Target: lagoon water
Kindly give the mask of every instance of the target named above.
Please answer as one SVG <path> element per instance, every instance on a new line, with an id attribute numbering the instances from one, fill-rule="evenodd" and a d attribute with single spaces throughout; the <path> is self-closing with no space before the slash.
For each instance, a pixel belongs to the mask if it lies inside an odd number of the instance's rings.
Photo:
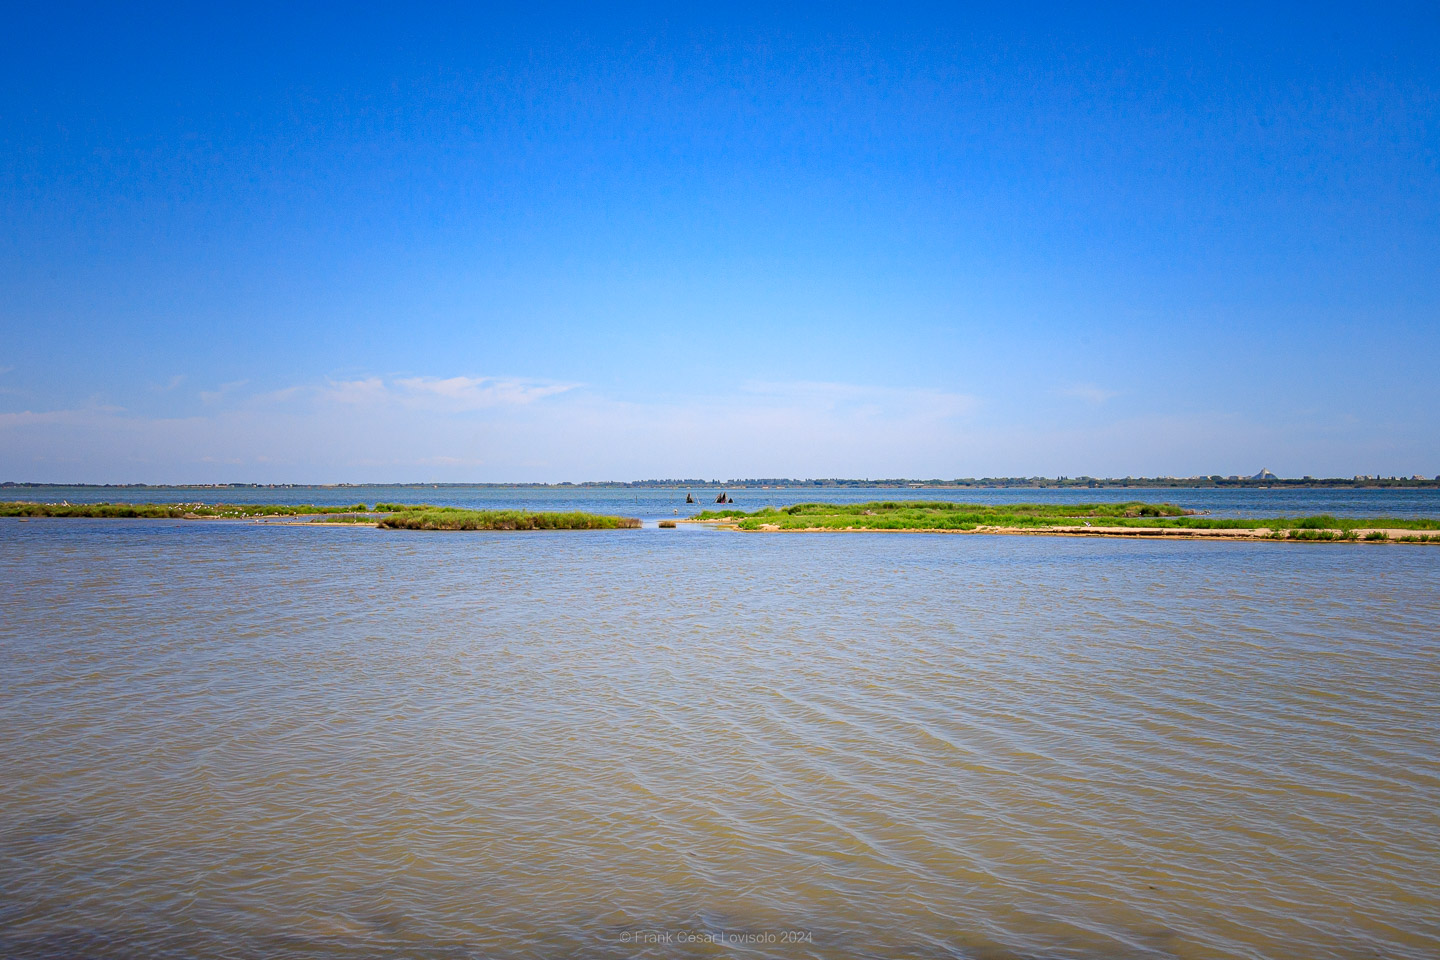
<path id="1" fill-rule="evenodd" d="M 1243 488 L 1107 489 L 985 489 L 882 487 L 791 487 L 728 487 L 737 508 L 747 510 L 806 502 L 856 503 L 877 500 L 927 500 L 995 504 L 1037 502 L 1078 503 L 1141 501 L 1174 503 L 1183 507 L 1222 516 L 1310 515 L 1440 517 L 1440 488 L 1279 489 Z M 686 487 L 513 487 L 478 485 L 392 486 L 369 485 L 356 487 L 319 486 L 218 489 L 211 487 L 77 487 L 51 486 L 0 491 L 0 498 L 57 502 L 157 502 L 300 503 L 320 505 L 346 505 L 358 502 L 424 503 L 478 509 L 584 510 L 653 519 L 690 515 L 713 505 L 715 488 L 692 489 L 697 504 L 685 505 Z"/>
<path id="2" fill-rule="evenodd" d="M 705 530 L 450 534 L 173 521 L 7 521 L 0 532 L 0 957 L 409 957 L 1218 958 L 1435 958 L 1440 944 L 1440 548 L 1395 545 L 1246 543 L 924 535 L 764 535 Z"/>

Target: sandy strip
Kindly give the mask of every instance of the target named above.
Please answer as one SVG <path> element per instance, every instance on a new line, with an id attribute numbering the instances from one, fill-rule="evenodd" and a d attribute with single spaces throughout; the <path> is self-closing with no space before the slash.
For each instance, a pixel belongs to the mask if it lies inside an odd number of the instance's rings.
<path id="1" fill-rule="evenodd" d="M 269 525 L 378 528 L 379 522 L 353 521 L 349 522 L 320 520 L 312 518 L 347 515 L 299 514 L 297 515 L 279 515 L 235 517 L 188 515 L 177 518 L 156 518 L 160 519 L 180 519 L 192 522 L 235 523 L 245 523 Z M 111 518 L 115 519 L 145 519 L 143 518 Z"/>
<path id="2" fill-rule="evenodd" d="M 1341 543 L 1345 542 L 1392 543 L 1405 536 L 1427 536 L 1436 538 L 1427 542 L 1440 544 L 1440 532 L 1379 528 L 1356 528 L 1357 540 L 1305 540 L 1285 538 L 1272 539 L 1268 528 L 1220 530 L 1210 529 L 1080 526 L 1061 526 L 1029 528 L 991 527 L 983 526 L 970 530 L 938 529 L 834 528 L 830 527 L 782 528 L 776 525 L 761 525 L 758 530 L 745 531 L 732 521 L 681 519 L 678 523 L 709 524 L 717 528 L 741 532 L 794 533 L 899 533 L 1093 537 L 1143 539 L 1193 539 L 1303 543 Z M 1366 541 L 1362 538 L 1378 529 L 1390 539 Z"/>

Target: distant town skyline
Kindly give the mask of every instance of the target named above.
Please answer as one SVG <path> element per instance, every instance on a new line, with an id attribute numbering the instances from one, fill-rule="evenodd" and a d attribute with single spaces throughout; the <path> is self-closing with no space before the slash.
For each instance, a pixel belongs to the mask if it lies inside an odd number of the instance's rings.
<path id="1" fill-rule="evenodd" d="M 1259 463 L 1284 476 L 1440 475 L 1440 7 L 1402 3 L 1377 9 L 1285 7 L 966 9 L 427 9 L 17 7 L 9 12 L 0 54 L 0 480 L 68 482 L 574 481 L 635 476 L 1251 476 Z"/>

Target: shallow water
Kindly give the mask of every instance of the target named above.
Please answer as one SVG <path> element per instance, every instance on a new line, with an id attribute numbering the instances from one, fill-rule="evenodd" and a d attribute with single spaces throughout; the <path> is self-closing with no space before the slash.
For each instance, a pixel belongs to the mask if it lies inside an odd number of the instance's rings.
<path id="1" fill-rule="evenodd" d="M 739 487 L 727 488 L 737 508 L 748 510 L 806 502 L 856 503 L 879 500 L 919 500 L 995 504 L 1024 503 L 1167 502 L 1220 516 L 1266 516 L 1326 514 L 1365 517 L 1440 517 L 1440 488 L 1276 489 L 1244 488 L 1106 489 L 918 489 L 887 487 Z M 0 492 L 0 498 L 59 502 L 206 502 L 346 505 L 358 502 L 427 503 L 476 509 L 580 510 L 639 517 L 648 520 L 691 515 L 712 505 L 718 491 L 712 488 L 643 488 L 456 486 L 299 487 L 218 489 L 203 487 L 138 488 L 67 487 L 15 488 Z M 698 503 L 686 505 L 685 493 L 692 492 Z"/>
<path id="2" fill-rule="evenodd" d="M 1440 549 L 1394 545 L 1227 543 L 924 535 L 764 536 L 705 530 L 448 534 L 161 521 L 0 521 L 0 954 L 9 957 L 522 957 L 1419 958 L 1440 955 Z"/>

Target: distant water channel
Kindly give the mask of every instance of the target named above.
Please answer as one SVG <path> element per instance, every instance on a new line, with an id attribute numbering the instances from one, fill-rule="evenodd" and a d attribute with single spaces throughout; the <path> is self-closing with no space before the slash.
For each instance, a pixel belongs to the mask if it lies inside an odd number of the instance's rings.
<path id="1" fill-rule="evenodd" d="M 1440 489 L 1260 489 L 1256 488 L 1094 489 L 976 489 L 868 487 L 735 487 L 726 488 L 736 508 L 748 510 L 806 502 L 856 503 L 877 500 L 921 500 L 997 504 L 1035 502 L 1068 503 L 1141 501 L 1167 502 L 1221 516 L 1307 515 L 1440 517 Z M 361 502 L 428 503 L 477 509 L 581 510 L 656 519 L 689 515 L 715 505 L 716 488 L 511 487 L 495 486 L 324 486 L 218 489 L 209 487 L 128 488 L 72 487 L 14 488 L 0 491 L 0 499 L 83 502 L 169 502 L 294 503 L 340 505 Z M 685 494 L 692 493 L 697 503 L 685 505 Z"/>
<path id="2" fill-rule="evenodd" d="M 1436 958 L 1440 938 L 1440 548 L 926 535 L 762 535 L 696 529 L 561 533 L 433 533 L 174 521 L 0 520 L 0 956 L 8 958 L 627 958 L 632 957 L 1019 958 Z M 674 497 L 604 491 L 546 505 L 668 516 Z M 1273 511 L 1243 492 L 1185 491 L 1159 498 L 1214 509 Z M 1347 490 L 1295 512 L 1422 513 L 1414 504 L 1375 506 Z M 484 506 L 527 502 L 515 491 L 495 499 L 429 498 Z M 965 492 L 963 499 L 999 501 L 1001 491 Z"/>

